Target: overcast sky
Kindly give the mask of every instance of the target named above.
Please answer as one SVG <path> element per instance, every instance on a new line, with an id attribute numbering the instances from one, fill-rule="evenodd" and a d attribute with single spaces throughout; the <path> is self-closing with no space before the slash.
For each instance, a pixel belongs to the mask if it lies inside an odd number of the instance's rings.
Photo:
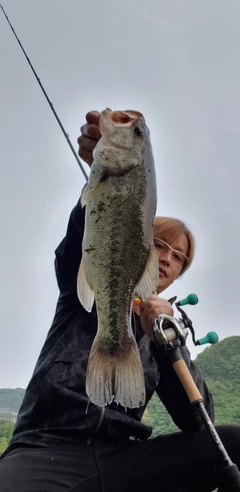
<path id="1" fill-rule="evenodd" d="M 239 0 L 120 0 L 40 0 L 1 0 L 2 4 L 47 92 L 76 150 L 80 126 L 84 123 L 86 111 L 93 110 L 133 108 L 143 113 L 150 129 L 157 173 L 158 197 L 158 214 L 177 217 L 185 221 L 195 235 L 197 246 L 195 260 L 190 270 L 163 294 L 168 298 L 176 294 L 179 300 L 194 291 L 199 297 L 199 305 L 186 308 L 199 338 L 214 329 L 221 338 L 240 334 L 238 305 L 239 301 L 240 264 L 239 260 L 240 180 L 239 158 L 240 152 L 240 4 Z M 1 341 L 0 350 L 0 387 L 26 387 L 53 317 L 58 294 L 53 264 L 55 249 L 65 234 L 69 214 L 77 201 L 85 180 L 3 14 L 0 9 L 1 88 L 0 93 L 0 153 L 1 157 L 0 206 L 1 237 L 0 284 Z M 194 359 L 200 349 L 194 348 L 189 336 L 188 344 Z"/>

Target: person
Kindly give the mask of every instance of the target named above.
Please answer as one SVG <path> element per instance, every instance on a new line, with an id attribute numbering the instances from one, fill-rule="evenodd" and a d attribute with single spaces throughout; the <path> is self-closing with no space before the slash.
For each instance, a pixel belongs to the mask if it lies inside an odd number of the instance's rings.
<path id="1" fill-rule="evenodd" d="M 155 391 L 181 431 L 151 438 L 151 429 L 141 421 L 145 407 L 126 409 L 113 403 L 105 407 L 99 407 L 90 402 L 85 392 L 85 381 L 88 356 L 97 328 L 97 316 L 95 305 L 91 313 L 86 312 L 78 300 L 76 289 L 76 279 L 81 257 L 81 244 L 83 236 L 85 212 L 79 201 L 70 216 L 66 236 L 56 250 L 55 268 L 60 293 L 53 322 L 39 357 L 20 409 L 12 439 L 0 462 L 0 474 L 1 492 L 141 492 L 162 490 L 162 492 L 211 491 L 221 483 L 223 467 L 219 453 L 204 427 L 197 411 L 190 403 L 168 357 L 159 351 L 154 341 L 153 324 L 159 314 L 174 315 L 171 303 L 159 295 L 191 266 L 194 254 L 194 239 L 189 229 L 178 219 L 156 217 L 154 227 L 154 238 L 159 264 L 159 291 L 146 301 L 133 306 L 133 329 L 138 345 L 144 371 L 146 388 L 146 405 Z M 82 127 L 79 139 L 79 155 L 91 166 L 93 149 L 100 136 L 97 111 L 87 114 L 87 123 Z M 181 350 L 182 356 L 204 400 L 205 407 L 212 420 L 214 415 L 212 398 L 201 373 L 192 361 L 187 346 L 182 346 Z M 240 427 L 224 425 L 216 429 L 234 463 L 240 466 Z"/>

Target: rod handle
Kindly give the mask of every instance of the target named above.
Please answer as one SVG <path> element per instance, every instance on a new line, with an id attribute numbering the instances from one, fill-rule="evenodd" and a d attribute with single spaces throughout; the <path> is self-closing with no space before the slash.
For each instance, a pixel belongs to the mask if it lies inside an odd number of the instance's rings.
<path id="1" fill-rule="evenodd" d="M 184 360 L 180 359 L 173 362 L 173 367 L 184 388 L 187 395 L 190 401 L 193 405 L 204 400 L 196 385 L 188 369 Z"/>

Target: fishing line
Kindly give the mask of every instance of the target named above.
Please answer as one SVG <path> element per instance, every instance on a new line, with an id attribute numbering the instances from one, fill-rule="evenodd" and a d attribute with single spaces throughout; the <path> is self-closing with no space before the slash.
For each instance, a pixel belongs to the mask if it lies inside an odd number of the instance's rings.
<path id="1" fill-rule="evenodd" d="M 2 5 L 0 3 L 0 6 L 5 17 L 15 37 L 16 38 L 21 49 L 36 78 L 39 85 L 42 90 L 53 113 L 71 149 L 73 154 L 76 159 L 81 170 L 86 180 L 88 180 L 88 177 L 78 156 L 70 140 L 69 136 L 65 130 L 54 108 L 53 104 L 50 100 L 32 64 L 27 54 L 22 45 L 20 40 L 17 35 Z"/>

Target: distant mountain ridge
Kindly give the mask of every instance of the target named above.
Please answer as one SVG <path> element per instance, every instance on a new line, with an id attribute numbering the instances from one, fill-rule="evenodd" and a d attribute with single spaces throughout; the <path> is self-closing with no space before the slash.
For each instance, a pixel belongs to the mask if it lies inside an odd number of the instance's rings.
<path id="1" fill-rule="evenodd" d="M 19 388 L 13 389 L 7 388 L 3 388 L 5 389 L 0 389 L 0 419 L 11 420 L 16 420 L 16 417 L 19 409 L 22 402 L 25 391 L 25 389 Z"/>
<path id="2" fill-rule="evenodd" d="M 240 425 L 240 336 L 233 336 L 225 339 L 212 346 L 207 347 L 203 352 L 199 354 L 195 360 L 196 364 L 202 372 L 214 399 L 215 407 L 215 425 L 229 423 Z M 153 436 L 163 432 L 170 432 L 177 429 L 166 411 L 164 407 L 155 395 L 150 402 L 144 415 L 144 421 L 153 427 Z M 10 420 L 15 421 L 17 413 L 20 407 L 26 389 L 20 388 L 13 389 L 5 388 L 0 390 L 0 419 Z"/>

